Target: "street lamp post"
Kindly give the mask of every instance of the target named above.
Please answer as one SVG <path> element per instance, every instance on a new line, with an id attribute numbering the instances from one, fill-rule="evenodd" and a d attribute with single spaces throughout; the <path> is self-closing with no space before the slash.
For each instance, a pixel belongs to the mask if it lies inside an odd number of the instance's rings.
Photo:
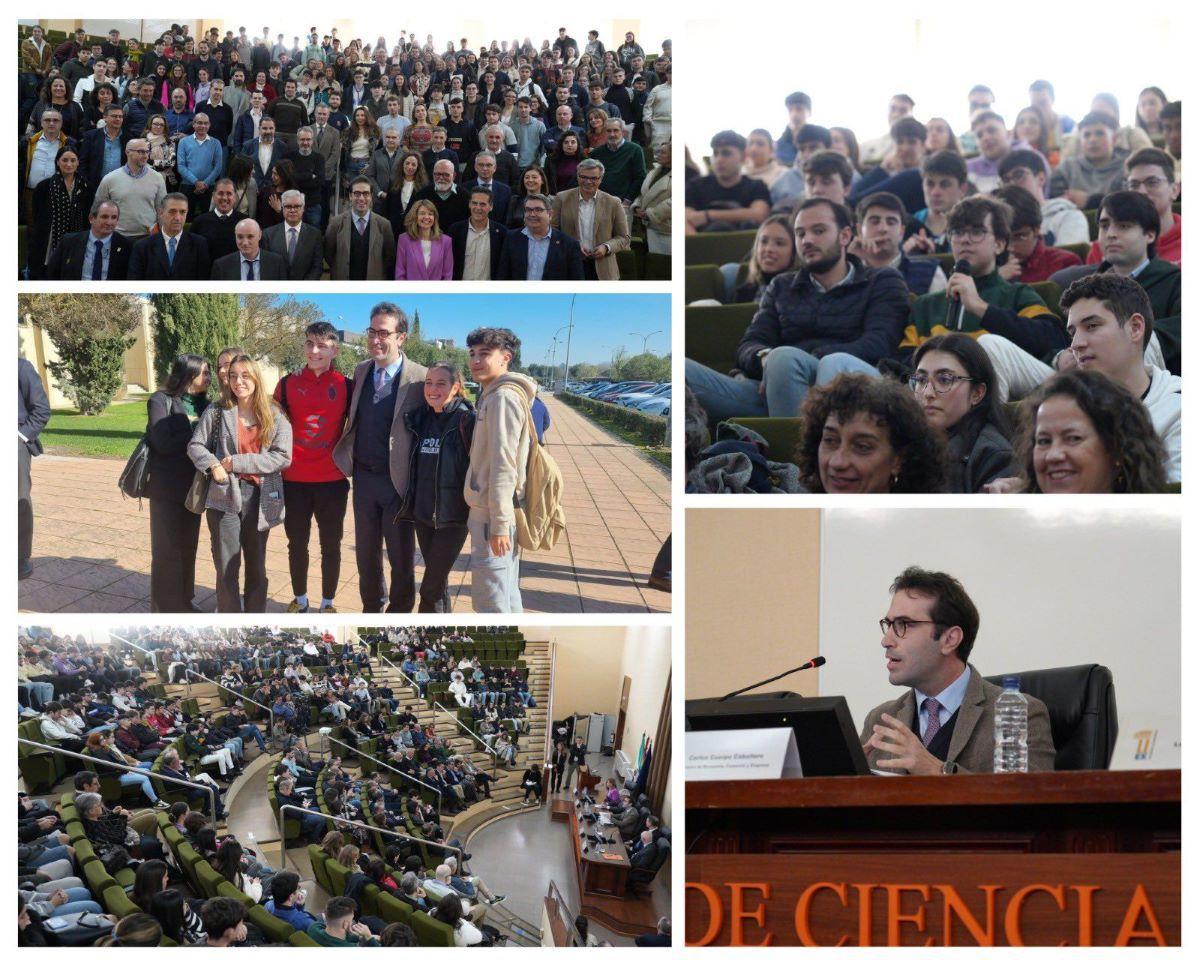
<path id="1" fill-rule="evenodd" d="M 569 316 L 569 322 L 567 328 L 568 333 L 564 366 L 564 385 L 569 373 L 569 358 L 570 354 L 571 338 L 573 331 L 573 312 L 575 300 L 575 295 L 572 295 Z"/>
<path id="2" fill-rule="evenodd" d="M 648 334 L 643 334 L 635 332 L 630 332 L 629 336 L 640 337 L 643 339 L 643 354 L 647 352 L 647 344 L 649 339 L 658 334 L 663 333 L 662 329 Z"/>

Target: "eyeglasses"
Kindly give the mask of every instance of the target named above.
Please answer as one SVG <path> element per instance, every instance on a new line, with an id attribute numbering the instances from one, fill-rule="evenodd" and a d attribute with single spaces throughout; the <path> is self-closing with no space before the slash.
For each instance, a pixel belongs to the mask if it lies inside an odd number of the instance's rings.
<path id="1" fill-rule="evenodd" d="M 913 625 L 926 624 L 935 624 L 938 622 L 931 620 L 915 620 L 904 618 L 898 618 L 894 620 L 885 617 L 878 621 L 882 632 L 885 636 L 890 630 L 898 639 L 903 639 L 908 628 Z"/>
<path id="2" fill-rule="evenodd" d="M 952 239 L 968 238 L 974 242 L 978 242 L 991 235 L 992 231 L 989 229 L 978 227 L 965 227 L 961 228 L 953 228 L 948 231 L 948 235 Z"/>
<path id="3" fill-rule="evenodd" d="M 1127 189 L 1136 191 L 1144 188 L 1153 190 L 1164 184 L 1170 182 L 1165 178 L 1157 176 L 1152 176 L 1143 180 L 1127 179 L 1124 184 Z"/>
<path id="4" fill-rule="evenodd" d="M 366 335 L 367 339 L 386 340 L 395 335 L 395 331 L 390 331 L 373 328 L 367 328 Z"/>
<path id="5" fill-rule="evenodd" d="M 932 382 L 936 395 L 944 395 L 950 392 L 960 381 L 975 382 L 975 378 L 957 375 L 944 371 L 939 371 L 931 377 L 923 373 L 918 373 L 909 377 L 908 382 L 914 393 L 920 393 Z"/>

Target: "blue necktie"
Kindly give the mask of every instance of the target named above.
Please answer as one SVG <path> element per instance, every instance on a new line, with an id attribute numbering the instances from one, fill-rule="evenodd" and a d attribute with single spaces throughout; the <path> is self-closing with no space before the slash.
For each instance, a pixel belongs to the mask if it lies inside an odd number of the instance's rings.
<path id="1" fill-rule="evenodd" d="M 169 264 L 173 267 L 174 256 L 175 256 L 179 238 L 171 237 L 167 243 Z"/>
<path id="2" fill-rule="evenodd" d="M 102 241 L 96 240 L 94 246 L 94 253 L 91 279 L 94 281 L 99 281 L 103 280 L 103 249 L 104 245 Z"/>
<path id="3" fill-rule="evenodd" d="M 256 279 L 255 274 L 255 261 L 246 261 L 247 270 L 246 281 L 253 281 Z"/>

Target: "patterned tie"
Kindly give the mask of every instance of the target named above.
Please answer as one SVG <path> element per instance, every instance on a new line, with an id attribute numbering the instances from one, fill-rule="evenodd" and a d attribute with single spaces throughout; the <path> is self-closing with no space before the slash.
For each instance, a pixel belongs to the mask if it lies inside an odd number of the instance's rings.
<path id="1" fill-rule="evenodd" d="M 104 279 L 103 274 L 103 251 L 104 245 L 102 241 L 96 240 L 94 246 L 94 253 L 91 279 L 94 281 L 100 281 Z"/>
<path id="2" fill-rule="evenodd" d="M 289 264 L 292 262 L 294 257 L 296 244 L 296 237 L 297 229 L 294 227 L 290 227 L 288 231 L 287 250 L 287 255 Z"/>
<path id="3" fill-rule="evenodd" d="M 247 272 L 246 279 L 248 281 L 253 281 L 257 279 L 255 275 L 255 265 L 256 261 L 246 261 Z"/>
<path id="4" fill-rule="evenodd" d="M 173 268 L 173 263 L 177 248 L 179 238 L 173 237 L 169 239 L 167 246 L 169 263 Z"/>
<path id="5" fill-rule="evenodd" d="M 390 376 L 387 368 L 379 368 L 377 372 L 377 380 L 375 392 L 373 399 L 374 402 L 378 402 L 384 398 L 387 391 L 387 387 L 390 382 Z"/>
<path id="6" fill-rule="evenodd" d="M 922 744 L 927 749 L 940 730 L 941 726 L 939 713 L 941 705 L 935 698 L 925 698 L 921 709 L 927 713 L 927 722 L 925 734 L 922 738 Z"/>
<path id="7" fill-rule="evenodd" d="M 356 218 L 357 230 L 360 236 L 364 234 L 366 222 L 366 219 Z"/>

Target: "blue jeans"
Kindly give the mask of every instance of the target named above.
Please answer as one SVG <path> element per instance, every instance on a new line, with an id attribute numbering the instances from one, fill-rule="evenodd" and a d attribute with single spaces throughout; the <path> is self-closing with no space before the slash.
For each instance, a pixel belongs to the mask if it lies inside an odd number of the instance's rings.
<path id="1" fill-rule="evenodd" d="M 39 709 L 54 698 L 54 685 L 48 682 L 32 681 L 26 681 L 22 684 L 28 690 L 31 705 L 36 709 Z"/>
<path id="2" fill-rule="evenodd" d="M 229 749 L 231 754 L 236 761 L 241 762 L 244 754 L 244 746 L 239 736 L 228 740 L 222 745 Z"/>
<path id="3" fill-rule="evenodd" d="M 57 907 L 52 911 L 51 916 L 62 916 L 81 913 L 104 913 L 103 907 L 91 899 L 91 893 L 85 886 L 62 891 L 68 895 L 68 902 Z"/>
<path id="4" fill-rule="evenodd" d="M 260 750 L 265 750 L 266 742 L 261 732 L 256 725 L 250 724 L 246 724 L 239 729 L 239 737 L 252 737 L 255 741 Z"/>
<path id="5" fill-rule="evenodd" d="M 122 786 L 135 784 L 139 785 L 142 791 L 150 801 L 152 803 L 157 803 L 158 799 L 153 787 L 149 778 L 143 774 L 129 772 L 120 775 L 119 781 Z M 143 762 L 148 767 L 150 762 Z M 139 762 L 139 766 L 143 765 Z"/>
<path id="6" fill-rule="evenodd" d="M 763 391 L 760 395 L 760 381 L 749 379 L 739 380 L 717 372 L 691 359 L 685 360 L 685 379 L 711 420 L 716 423 L 736 417 L 796 417 L 810 386 L 827 384 L 842 373 L 875 373 L 874 368 L 863 360 L 846 353 L 833 353 L 819 359 L 796 347 L 775 347 L 763 362 Z"/>
<path id="7" fill-rule="evenodd" d="M 70 860 L 71 856 L 70 851 L 60 844 L 55 837 L 52 845 L 31 861 L 29 862 L 34 868 L 38 867 L 61 860 Z"/>

